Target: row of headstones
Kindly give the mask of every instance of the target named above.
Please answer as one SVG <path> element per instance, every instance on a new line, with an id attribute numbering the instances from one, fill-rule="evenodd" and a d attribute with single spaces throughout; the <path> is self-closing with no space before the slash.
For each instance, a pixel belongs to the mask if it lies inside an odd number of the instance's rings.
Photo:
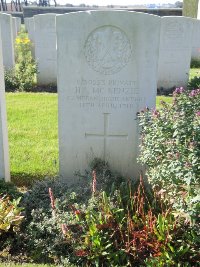
<path id="1" fill-rule="evenodd" d="M 3 60 L 3 64 L 6 70 L 12 69 L 14 67 L 15 63 L 15 49 L 14 51 L 15 44 L 15 40 L 17 36 L 17 34 L 20 30 L 21 26 L 21 18 L 15 17 L 13 17 L 9 14 L 4 13 L 0 13 L 0 23 L 2 42 Z"/>
<path id="2" fill-rule="evenodd" d="M 92 11 L 88 12 L 78 12 L 56 16 L 56 30 L 55 25 L 55 15 L 39 15 L 34 18 L 35 24 L 34 40 L 36 57 L 39 48 L 46 57 L 46 72 L 51 76 L 50 65 L 52 60 L 57 60 L 58 108 L 59 142 L 59 159 L 60 175 L 69 181 L 74 181 L 74 172 L 79 170 L 82 174 L 92 159 L 97 157 L 109 162 L 112 169 L 128 177 L 137 177 L 141 168 L 136 161 L 139 151 L 139 131 L 137 116 L 137 112 L 147 106 L 151 108 L 155 107 L 157 87 L 158 63 L 160 57 L 165 58 L 164 63 L 167 71 L 173 66 L 175 74 L 181 72 L 190 61 L 188 57 L 192 39 L 193 20 L 184 17 L 176 18 L 167 17 L 163 18 L 157 16 L 141 13 L 121 11 Z M 179 62 L 174 59 L 178 54 Z M 54 50 L 57 45 L 57 54 Z M 168 82 L 167 78 L 163 75 L 164 79 Z"/>
<path id="3" fill-rule="evenodd" d="M 158 80 L 157 87 L 169 89 L 178 86 L 186 86 L 188 81 L 190 64 L 191 58 L 195 58 L 200 60 L 200 20 L 183 17 L 161 17 L 161 27 L 159 52 L 158 71 Z M 56 14 L 46 14 L 44 15 L 37 15 L 31 18 L 25 18 L 25 24 L 30 38 L 34 46 L 32 52 L 38 63 L 38 84 L 46 84 L 57 83 L 56 56 L 57 58 L 56 45 Z M 70 41 L 70 36 L 68 36 L 68 37 Z"/>

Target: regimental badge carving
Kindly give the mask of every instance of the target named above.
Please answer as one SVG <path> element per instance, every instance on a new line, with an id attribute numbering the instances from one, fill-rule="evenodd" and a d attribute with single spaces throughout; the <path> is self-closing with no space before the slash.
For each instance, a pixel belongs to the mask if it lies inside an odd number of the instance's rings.
<path id="1" fill-rule="evenodd" d="M 126 34 L 120 29 L 114 26 L 102 26 L 102 27 L 95 29 L 88 37 L 85 43 L 84 50 L 85 56 L 88 63 L 91 68 L 98 72 L 106 75 L 110 75 L 119 72 L 123 67 L 127 65 L 131 55 L 131 47 L 130 42 Z"/>

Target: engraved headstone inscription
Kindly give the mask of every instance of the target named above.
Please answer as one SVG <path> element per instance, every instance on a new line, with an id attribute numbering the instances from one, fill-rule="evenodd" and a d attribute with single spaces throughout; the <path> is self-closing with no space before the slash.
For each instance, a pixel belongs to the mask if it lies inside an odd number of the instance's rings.
<path id="1" fill-rule="evenodd" d="M 10 181 L 10 171 L 9 164 L 8 145 L 8 139 L 7 126 L 7 122 L 5 96 L 4 74 L 3 63 L 2 46 L 1 37 L 1 33 L 0 36 L 0 179 L 4 178 L 6 182 Z"/>
<path id="2" fill-rule="evenodd" d="M 35 32 L 34 36 L 35 46 L 35 58 L 38 64 L 38 71 L 37 80 L 38 84 L 42 85 L 43 84 L 56 84 L 57 80 L 57 74 L 56 67 L 57 69 L 56 35 L 56 29 L 55 20 L 56 14 L 41 14 L 43 15 L 38 15 L 34 16 L 34 24 Z"/>
<path id="3" fill-rule="evenodd" d="M 157 66 L 159 46 L 160 17 L 141 13 L 121 11 L 92 11 L 72 13 L 56 16 L 58 60 L 58 98 L 59 120 L 59 145 L 60 175 L 69 182 L 73 182 L 75 178 L 74 173 L 78 172 L 83 173 L 94 158 L 100 158 L 108 162 L 113 170 L 131 178 L 138 177 L 140 169 L 136 161 L 139 150 L 139 133 L 137 117 L 136 113 L 146 106 L 154 107 L 156 98 Z"/>
<path id="4" fill-rule="evenodd" d="M 184 17 L 162 17 L 161 20 L 160 46 L 159 56 L 158 71 L 158 89 L 170 89 L 174 87 L 186 87 L 188 82 L 191 56 L 193 27 L 193 19 Z"/>

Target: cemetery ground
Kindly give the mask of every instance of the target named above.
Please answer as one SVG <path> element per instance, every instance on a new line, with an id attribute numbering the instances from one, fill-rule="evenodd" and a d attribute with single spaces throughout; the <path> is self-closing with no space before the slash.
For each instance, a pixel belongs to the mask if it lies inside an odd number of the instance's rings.
<path id="1" fill-rule="evenodd" d="M 27 185 L 36 179 L 40 179 L 45 176 L 55 176 L 58 172 L 58 157 L 57 114 L 57 94 L 39 93 L 7 93 L 6 99 L 7 104 L 8 127 L 10 147 L 11 171 L 12 181 L 19 185 Z"/>
<path id="2" fill-rule="evenodd" d="M 13 261 L 21 266 L 26 262 L 34 262 L 39 267 L 45 266 L 38 263 L 59 264 L 66 267 L 83 266 L 94 266 L 92 262 L 96 262 L 98 266 L 105 266 L 109 262 L 113 266 L 199 266 L 199 222 L 194 212 L 198 212 L 198 200 L 195 192 L 184 201 L 189 201 L 189 210 L 175 215 L 169 211 L 175 208 L 167 201 L 165 190 L 159 191 L 152 202 L 152 192 L 147 189 L 143 182 L 142 176 L 139 184 L 124 182 L 123 178 L 111 172 L 108 165 L 99 160 L 91 165 L 88 171 L 76 187 L 68 188 L 63 182 L 53 178 L 58 172 L 57 113 L 57 93 L 31 93 L 19 92 L 6 94 L 11 164 L 11 174 L 12 180 L 17 186 L 0 184 L 1 191 L 7 191 L 10 196 L 10 200 L 4 200 L 12 213 L 11 218 L 5 222 L 10 227 L 8 233 L 1 230 L 0 241 L 1 250 L 0 259 L 6 262 Z M 165 113 L 169 115 L 167 125 L 173 125 L 173 116 L 170 122 L 170 109 L 161 103 L 163 100 L 171 106 L 173 100 L 171 96 L 157 96 L 157 110 L 151 115 L 145 110 L 145 116 L 141 115 L 141 123 L 149 127 L 148 116 L 152 116 L 154 124 L 151 131 L 143 132 L 146 136 L 146 147 L 143 151 L 143 162 L 155 154 L 159 158 L 158 151 L 147 145 L 152 139 L 156 147 L 161 146 L 166 135 L 165 128 Z M 177 159 L 169 158 L 175 165 L 166 172 L 158 168 L 157 172 L 163 182 L 163 174 L 166 178 L 162 188 L 170 188 L 168 180 L 171 184 L 169 177 L 174 174 L 178 176 L 181 171 L 177 165 Z M 180 88 L 173 97 L 180 97 L 180 104 L 187 108 L 188 101 L 193 101 L 191 97 L 185 98 Z M 172 193 L 174 199 L 177 203 L 175 210 L 180 208 L 180 195 Z M 134 235 L 134 238 L 127 248 L 126 237 Z M 194 104 L 198 110 L 199 103 L 192 102 L 188 104 L 189 111 Z M 187 123 L 192 123 L 189 116 L 186 124 L 180 121 L 183 128 L 187 127 Z M 191 96 L 198 97 L 199 91 L 192 90 Z M 188 168 L 192 167 L 188 164 L 187 168 L 183 170 L 187 178 Z M 175 183 L 174 190 L 180 191 L 179 185 Z M 127 254 L 131 262 L 125 265 Z M 36 265 L 26 263 L 25 267 L 32 267 Z M 118 232 L 116 225 L 120 226 L 122 233 Z M 132 244 L 136 247 L 136 252 L 131 250 Z M 154 130 L 160 127 L 159 136 Z M 183 194 L 187 194 L 187 189 L 181 189 Z M 187 155 L 188 151 L 182 149 L 182 153 Z M 198 168 L 198 164 L 193 158 L 194 165 Z M 191 70 L 192 74 L 200 70 Z M 129 217 L 132 212 L 136 217 Z M 22 198 L 21 202 L 17 201 L 18 197 Z M 10 266 L 4 263 L 0 266 Z M 146 225 L 151 225 L 150 229 Z"/>
<path id="3" fill-rule="evenodd" d="M 35 93 L 18 92 L 14 93 L 7 93 L 6 96 L 7 106 L 8 126 L 11 172 L 12 181 L 19 186 L 30 186 L 35 180 L 42 179 L 46 176 L 55 176 L 58 172 L 59 167 L 58 164 L 58 143 L 57 100 L 57 93 Z M 173 97 L 169 96 L 157 96 L 156 103 L 157 108 L 159 109 L 161 100 L 163 100 L 167 103 L 171 103 Z M 200 72 L 200 69 L 191 69 L 190 74 L 190 80 Z"/>
<path id="4" fill-rule="evenodd" d="M 57 104 L 57 94 L 47 93 L 7 93 L 6 97 L 7 105 L 8 127 L 10 150 L 11 172 L 12 181 L 19 186 L 29 186 L 35 180 L 44 178 L 46 176 L 55 176 L 58 172 L 58 147 Z M 157 96 L 157 106 L 159 109 L 160 101 L 161 99 L 170 103 L 172 97 Z"/>
<path id="5" fill-rule="evenodd" d="M 146 100 L 135 109 L 139 99 L 133 99 L 129 109 L 121 110 L 116 122 L 119 132 L 126 129 L 126 124 L 134 125 L 129 131 L 133 139 L 127 134 L 108 134 L 109 120 L 104 112 L 104 135 L 95 134 L 104 137 L 104 160 L 107 146 L 106 137 L 127 137 L 122 149 L 115 152 L 109 161 L 118 156 L 117 164 L 111 169 L 108 163 L 98 158 L 93 159 L 84 172 L 85 164 L 82 172 L 77 173 L 77 180 L 74 179 L 72 185 L 66 182 L 66 178 L 72 178 L 75 167 L 74 163 L 78 155 L 84 162 L 86 150 L 81 145 L 88 143 L 92 147 L 98 144 L 95 138 L 93 142 L 82 137 L 95 136 L 84 128 L 84 133 L 78 129 L 74 133 L 74 116 L 78 125 L 82 122 L 73 101 L 66 105 L 65 94 L 70 92 L 70 81 L 65 81 L 67 71 L 70 76 L 71 70 L 76 69 L 71 78 L 79 84 L 82 65 L 79 57 L 75 56 L 79 49 L 80 42 L 72 47 L 73 53 L 61 53 L 68 43 L 71 46 L 80 34 L 76 31 L 71 32 L 71 43 L 66 40 L 59 41 L 66 29 L 71 29 L 69 16 L 58 16 L 57 23 L 58 67 L 57 78 L 63 82 L 59 84 L 59 100 L 56 93 L 36 93 L 37 82 L 41 81 L 39 75 L 42 67 L 32 59 L 31 42 L 24 31 L 20 32 L 15 42 L 16 64 L 11 72 L 5 73 L 6 89 L 12 89 L 6 94 L 7 106 L 9 141 L 12 183 L 6 183 L 0 179 L 0 267 L 8 265 L 32 267 L 36 265 L 42 267 L 46 264 L 69 267 L 123 267 L 138 266 L 157 267 L 174 266 L 187 267 L 200 266 L 200 233 L 199 178 L 200 164 L 199 160 L 200 142 L 200 88 L 199 78 L 195 78 L 189 91 L 178 87 L 170 97 L 157 97 L 157 109 L 149 110 L 144 104 L 151 106 L 154 101 L 152 94 L 156 80 L 156 67 L 157 49 L 151 51 L 153 57 L 146 61 L 143 57 L 145 53 L 138 53 L 140 61 L 144 60 L 144 64 L 140 64 L 140 71 L 138 77 L 134 77 L 135 72 L 120 72 L 118 78 L 127 80 L 140 79 L 139 95 L 146 94 Z M 127 64 L 127 56 L 133 56 L 129 40 L 119 28 L 106 26 L 91 33 L 84 46 L 88 67 L 88 76 L 91 73 L 89 67 L 104 74 L 114 73 L 117 68 L 124 68 L 123 64 L 116 64 L 115 57 L 121 55 Z M 104 48 L 101 42 L 92 42 L 97 34 L 101 41 L 102 33 L 120 36 L 118 40 L 126 43 L 126 51 L 120 49 L 119 53 L 105 54 L 104 63 L 109 63 L 110 69 L 104 68 L 104 64 L 95 65 L 96 60 L 89 51 L 94 48 Z M 145 39 L 150 37 L 152 46 L 157 47 L 159 42 L 158 18 L 148 18 L 155 24 L 153 33 L 148 37 L 148 23 L 139 24 L 146 27 L 140 31 Z M 146 175 L 139 173 L 140 167 L 133 168 L 136 157 L 138 146 L 133 144 L 140 134 L 141 139 L 139 156 L 136 161 L 144 166 Z M 131 167 L 133 171 L 138 170 L 135 175 L 131 172 L 125 177 L 116 172 L 121 162 L 127 169 Z M 60 135 L 60 169 L 58 165 L 58 126 Z M 89 125 L 96 115 L 87 113 Z M 137 118 L 132 120 L 132 114 L 142 108 Z M 199 74 L 199 70 L 191 70 L 191 78 Z M 55 44 L 55 32 L 47 26 L 46 30 L 50 30 Z M 142 75 L 148 77 L 148 91 L 146 90 L 147 80 L 143 83 Z M 65 66 L 59 69 L 60 58 Z M 116 47 L 115 37 L 110 46 Z M 90 15 L 85 22 L 90 25 Z M 111 18 L 118 23 L 119 17 Z M 41 33 L 35 44 L 42 39 Z M 59 109 L 59 126 L 57 118 L 58 113 L 57 105 Z M 136 61 L 130 61 L 133 68 Z M 61 127 L 64 120 L 67 127 Z M 137 127 L 137 135 L 132 135 Z M 73 145 L 64 150 L 69 143 Z M 78 29 L 81 21 L 77 20 Z M 80 93 L 83 87 L 75 92 Z M 120 119 L 127 123 L 119 123 Z M 63 167 L 68 172 L 62 172 Z M 97 117 L 96 124 L 100 125 Z M 61 176 L 57 176 L 59 169 Z M 55 53 L 51 60 L 56 58 Z M 85 79 L 88 88 L 89 82 Z M 66 82 L 69 87 L 66 91 Z M 47 76 L 52 77 L 48 71 Z M 130 151 L 127 155 L 122 153 Z M 75 151 L 76 158 L 72 156 Z M 135 43 L 135 38 L 130 43 Z M 147 45 L 149 52 L 151 47 Z M 151 69 L 149 73 L 148 64 Z M 67 140 L 66 144 L 61 142 Z"/>

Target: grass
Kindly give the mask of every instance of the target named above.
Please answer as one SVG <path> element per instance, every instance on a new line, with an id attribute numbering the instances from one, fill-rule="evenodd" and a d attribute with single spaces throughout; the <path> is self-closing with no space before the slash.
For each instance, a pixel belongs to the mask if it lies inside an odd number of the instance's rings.
<path id="1" fill-rule="evenodd" d="M 58 172 L 58 145 L 57 122 L 57 94 L 39 93 L 6 93 L 8 124 L 9 147 L 10 153 L 11 175 L 12 181 L 19 185 L 24 184 L 28 184 L 33 180 L 42 178 L 45 176 L 55 176 Z"/>
<path id="2" fill-rule="evenodd" d="M 169 103 L 169 105 L 172 101 L 172 97 L 170 96 L 157 96 L 156 99 L 156 108 L 159 109 L 160 107 L 160 102 L 161 100 L 167 102 L 165 103 Z"/>

